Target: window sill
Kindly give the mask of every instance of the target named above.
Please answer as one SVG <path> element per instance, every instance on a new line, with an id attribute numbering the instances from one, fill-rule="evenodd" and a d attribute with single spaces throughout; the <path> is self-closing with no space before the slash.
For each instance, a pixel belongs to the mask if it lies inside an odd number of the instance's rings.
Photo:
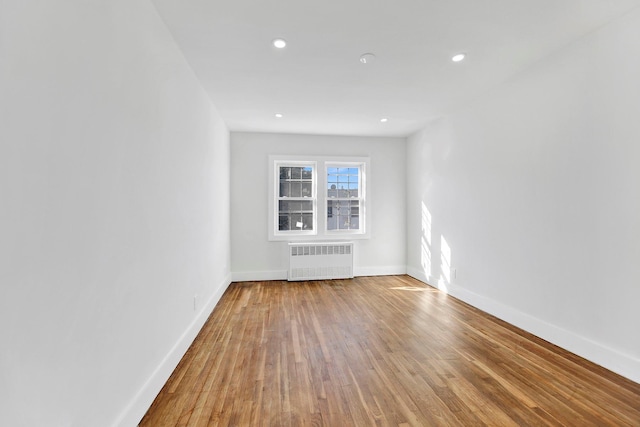
<path id="1" fill-rule="evenodd" d="M 328 232 L 323 234 L 282 234 L 270 235 L 268 239 L 270 241 L 317 241 L 336 240 L 340 241 L 345 240 L 363 240 L 370 239 L 370 234 L 366 233 L 332 233 Z"/>

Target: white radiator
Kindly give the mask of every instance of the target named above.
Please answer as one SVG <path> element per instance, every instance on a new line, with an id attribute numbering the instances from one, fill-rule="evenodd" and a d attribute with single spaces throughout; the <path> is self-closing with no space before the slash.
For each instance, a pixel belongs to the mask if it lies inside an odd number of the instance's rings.
<path id="1" fill-rule="evenodd" d="M 353 278 L 353 242 L 328 242 L 326 243 L 289 243 L 289 268 L 288 281 L 313 280 L 320 280 L 344 278 Z"/>

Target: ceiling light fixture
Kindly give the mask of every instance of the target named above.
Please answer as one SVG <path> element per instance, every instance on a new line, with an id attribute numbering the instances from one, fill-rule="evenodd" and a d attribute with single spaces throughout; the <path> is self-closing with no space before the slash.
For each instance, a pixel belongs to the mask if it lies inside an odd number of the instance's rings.
<path id="1" fill-rule="evenodd" d="M 286 47 L 287 43 L 284 39 L 280 38 L 277 38 L 272 41 L 273 46 L 279 49 Z"/>
<path id="2" fill-rule="evenodd" d="M 283 114 L 281 113 L 276 113 L 275 116 L 277 118 L 282 118 L 283 116 Z"/>
<path id="3" fill-rule="evenodd" d="M 376 56 L 372 53 L 365 53 L 360 56 L 359 61 L 364 64 L 369 64 L 376 60 Z"/>
<path id="4" fill-rule="evenodd" d="M 388 122 L 388 118 L 381 118 L 380 121 L 381 123 L 385 123 Z"/>
<path id="5" fill-rule="evenodd" d="M 455 55 L 450 59 L 454 62 L 459 62 L 465 59 L 466 55 L 464 53 L 460 53 Z"/>

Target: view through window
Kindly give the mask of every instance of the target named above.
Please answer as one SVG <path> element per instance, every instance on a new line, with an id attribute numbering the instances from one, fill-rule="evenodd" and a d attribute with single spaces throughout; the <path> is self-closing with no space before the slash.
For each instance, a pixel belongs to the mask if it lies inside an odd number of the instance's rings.
<path id="1" fill-rule="evenodd" d="M 317 239 L 340 238 L 368 238 L 366 227 L 366 176 L 369 158 L 339 158 L 276 156 L 270 156 L 272 175 L 270 199 L 269 240 L 299 240 L 304 238 Z"/>

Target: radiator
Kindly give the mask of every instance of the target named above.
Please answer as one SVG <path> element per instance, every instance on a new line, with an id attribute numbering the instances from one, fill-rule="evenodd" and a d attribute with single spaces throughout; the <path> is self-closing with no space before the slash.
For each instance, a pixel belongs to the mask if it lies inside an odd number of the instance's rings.
<path id="1" fill-rule="evenodd" d="M 342 242 L 328 243 L 289 243 L 289 264 L 288 281 L 315 280 L 320 280 L 344 278 L 353 278 L 353 242 Z"/>

